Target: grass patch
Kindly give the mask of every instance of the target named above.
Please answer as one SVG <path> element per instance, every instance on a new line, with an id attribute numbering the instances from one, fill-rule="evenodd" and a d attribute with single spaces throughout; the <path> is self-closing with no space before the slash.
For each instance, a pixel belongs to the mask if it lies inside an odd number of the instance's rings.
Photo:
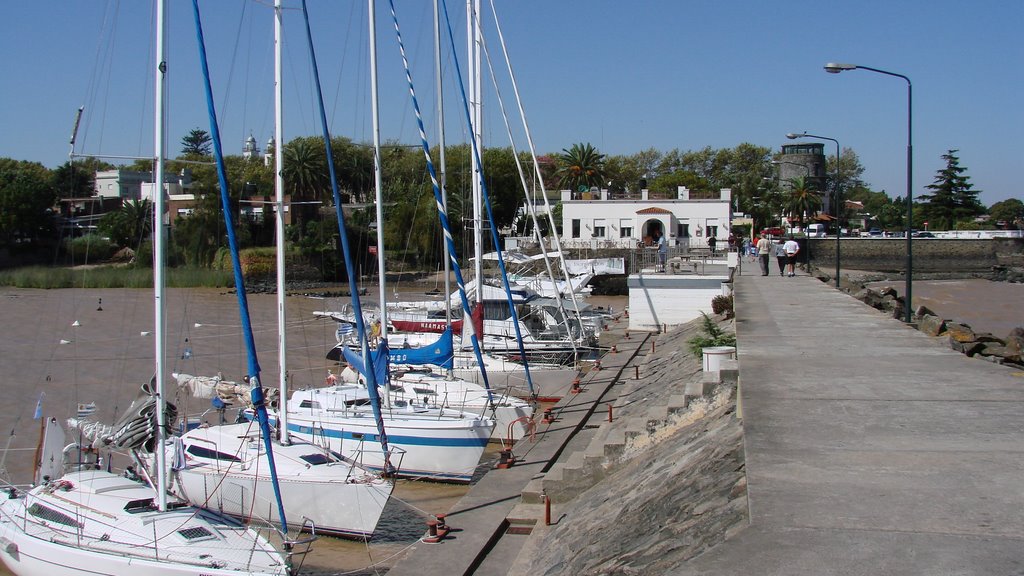
<path id="1" fill-rule="evenodd" d="M 33 266 L 0 271 L 0 286 L 23 288 L 48 289 L 77 288 L 151 288 L 153 284 L 152 268 L 113 266 L 102 266 L 86 268 L 69 268 Z M 165 282 L 168 287 L 202 287 L 221 288 L 234 286 L 231 270 L 213 270 L 202 268 L 183 268 L 171 268 L 165 271 Z"/>

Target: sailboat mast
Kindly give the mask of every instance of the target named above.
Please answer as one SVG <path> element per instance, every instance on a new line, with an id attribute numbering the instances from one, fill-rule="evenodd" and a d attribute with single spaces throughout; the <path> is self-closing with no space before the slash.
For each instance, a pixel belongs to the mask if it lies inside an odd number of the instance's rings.
<path id="1" fill-rule="evenodd" d="M 277 250 L 277 281 L 279 384 L 281 406 L 285 407 L 288 398 L 287 379 L 287 346 L 285 300 L 285 254 L 286 250 L 285 233 L 285 219 L 283 164 L 283 95 L 282 72 L 282 39 L 283 17 L 282 0 L 275 0 L 274 11 L 274 72 L 275 122 L 274 147 L 276 226 L 275 230 Z M 278 413 L 279 420 L 278 427 L 281 443 L 286 445 L 290 443 L 287 421 L 287 409 L 280 409 Z"/>
<path id="2" fill-rule="evenodd" d="M 153 251 L 154 323 L 155 391 L 157 399 L 156 422 L 156 451 L 155 455 L 157 486 L 157 506 L 160 511 L 167 511 L 167 496 L 165 454 L 166 428 L 164 404 L 165 306 L 165 281 L 163 271 L 165 259 L 165 232 L 163 222 L 165 207 L 163 184 L 164 180 L 165 135 L 166 118 L 165 107 L 166 85 L 166 8 L 164 0 L 156 0 L 156 29 L 155 108 L 153 192 Z"/>
<path id="3" fill-rule="evenodd" d="M 387 341 L 387 325 L 384 246 L 383 193 L 381 158 L 380 150 L 381 146 L 378 101 L 378 75 L 375 0 L 368 0 L 368 7 L 370 55 L 371 101 L 374 162 L 374 181 L 376 205 L 377 234 L 377 255 L 379 278 L 380 335 L 381 341 Z"/>
<path id="4" fill-rule="evenodd" d="M 471 135 L 478 151 L 482 147 L 480 71 L 479 30 L 476 15 L 479 11 L 479 0 L 467 0 L 467 80 L 469 88 L 469 104 L 472 118 Z M 477 286 L 476 300 L 479 305 L 483 300 L 483 272 L 482 191 L 481 182 L 482 168 L 479 164 L 478 157 L 473 155 L 473 178 L 472 182 L 474 246 L 475 265 L 474 269 Z"/>
<path id="5" fill-rule="evenodd" d="M 438 177 L 443 208 L 447 213 L 447 193 L 446 186 L 445 125 L 443 99 L 443 84 L 441 64 L 441 37 L 439 0 L 433 0 L 434 14 L 435 66 L 436 88 L 437 92 L 439 167 Z M 451 270 L 450 255 L 447 242 L 443 242 L 444 246 L 444 287 L 446 325 L 451 326 L 452 316 L 449 298 L 451 293 Z M 448 370 L 450 376 L 452 371 Z"/>

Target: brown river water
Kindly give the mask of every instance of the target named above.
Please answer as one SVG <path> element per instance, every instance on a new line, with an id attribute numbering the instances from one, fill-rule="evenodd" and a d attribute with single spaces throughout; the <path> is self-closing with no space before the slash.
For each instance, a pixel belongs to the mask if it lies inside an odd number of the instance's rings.
<path id="1" fill-rule="evenodd" d="M 5 325 L 0 340 L 0 379 L 6 396 L 0 404 L 0 448 L 7 447 L 2 463 L 12 484 L 26 484 L 31 480 L 33 455 L 39 436 L 39 421 L 33 418 L 40 397 L 43 415 L 56 417 L 61 421 L 76 414 L 78 404 L 96 403 L 96 419 L 111 423 L 154 373 L 154 304 L 151 290 L 110 289 L 30 290 L 4 288 L 0 290 L 0 317 Z M 241 338 L 237 296 L 217 289 L 168 289 L 166 297 L 166 371 L 210 375 L 221 372 L 226 379 L 239 380 L 246 371 L 246 352 Z M 445 512 L 467 492 L 468 486 L 399 480 L 374 539 L 369 544 L 322 537 L 315 544 L 303 567 L 303 574 L 373 574 L 387 567 L 425 532 L 427 515 Z M 334 344 L 335 321 L 314 317 L 311 312 L 341 303 L 291 295 L 286 301 L 290 387 L 321 385 L 332 362 L 324 356 Z M 278 375 L 276 295 L 249 295 L 250 311 L 264 383 L 276 387 Z M 179 412 L 200 413 L 208 406 L 207 401 L 178 399 Z M 496 447 L 486 454 L 481 470 L 496 459 Z M 113 459 L 115 469 L 129 463 L 125 457 Z"/>

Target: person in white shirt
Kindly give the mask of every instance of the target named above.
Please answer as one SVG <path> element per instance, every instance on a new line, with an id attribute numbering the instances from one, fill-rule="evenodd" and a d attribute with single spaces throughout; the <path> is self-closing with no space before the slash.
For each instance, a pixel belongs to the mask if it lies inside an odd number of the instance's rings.
<path id="1" fill-rule="evenodd" d="M 762 276 L 768 276 L 769 272 L 769 261 L 772 250 L 772 245 L 767 235 L 763 235 L 756 243 L 756 248 L 761 268 Z"/>
<path id="2" fill-rule="evenodd" d="M 796 256 L 800 249 L 799 245 L 791 235 L 783 246 L 788 260 L 789 277 L 795 277 L 795 272 Z"/>

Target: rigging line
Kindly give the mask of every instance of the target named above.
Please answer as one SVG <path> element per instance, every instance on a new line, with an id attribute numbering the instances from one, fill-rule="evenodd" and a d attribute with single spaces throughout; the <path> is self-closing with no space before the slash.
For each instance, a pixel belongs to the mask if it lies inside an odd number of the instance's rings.
<path id="1" fill-rule="evenodd" d="M 490 226 L 492 242 L 497 253 L 497 260 L 507 300 L 513 320 L 513 325 L 528 384 L 532 384 L 529 371 L 529 365 L 522 336 L 519 318 L 513 299 L 496 227 L 495 221 L 484 174 L 482 158 L 475 138 L 471 138 L 471 146 L 473 154 L 480 171 L 479 179 L 482 197 Z M 469 131 L 473 132 L 473 126 L 467 97 L 462 79 L 457 55 L 453 55 L 453 59 L 463 104 L 463 110 Z M 447 19 L 447 9 L 445 0 L 441 0 L 445 13 L 449 36 L 453 45 L 454 39 L 450 23 Z M 478 294 L 482 294 L 483 283 L 482 278 L 478 278 Z M 535 393 L 531 385 L 530 392 Z"/>
<path id="2" fill-rule="evenodd" d="M 312 36 L 306 0 L 302 0 L 304 21 L 312 72 L 315 84 L 317 103 L 330 178 L 332 193 L 339 232 L 355 317 L 366 374 L 367 388 L 379 435 L 379 440 L 383 454 L 385 474 L 391 474 L 394 469 L 391 463 L 387 437 L 383 419 L 373 356 L 370 352 L 358 289 L 356 273 L 350 247 L 337 177 L 334 164 L 331 141 Z M 383 361 L 387 362 L 386 355 Z"/>
<path id="3" fill-rule="evenodd" d="M 410 96 L 413 104 L 423 151 L 430 177 L 438 215 L 449 249 L 449 255 L 456 278 L 463 309 L 466 319 L 464 326 L 469 323 L 471 340 L 483 382 L 488 395 L 488 403 L 494 410 L 494 402 L 482 356 L 481 345 L 483 334 L 478 335 L 473 321 L 473 317 L 465 289 L 465 283 L 459 266 L 445 206 L 434 166 L 430 154 L 429 144 L 426 136 L 410 70 L 403 43 L 396 11 L 393 0 L 389 0 L 398 46 L 401 54 Z"/>
<path id="4" fill-rule="evenodd" d="M 341 104 L 341 95 L 343 83 L 343 78 L 346 67 L 347 58 L 351 50 L 344 49 L 339 52 L 341 52 L 341 61 L 338 67 L 337 74 L 337 81 L 334 93 L 334 102 L 332 103 L 331 112 L 330 125 L 334 127 L 336 119 L 336 115 Z M 365 5 L 359 2 L 352 2 L 349 13 L 348 23 L 348 27 L 343 38 L 348 39 L 353 37 L 352 29 L 356 22 L 362 20 L 356 18 L 355 11 Z M 360 52 L 359 57 L 362 58 L 364 48 L 368 43 L 363 35 L 363 27 L 356 28 L 358 34 L 356 47 Z M 361 107 L 351 106 L 351 111 L 355 112 Z M 356 90 L 356 94 L 362 94 L 366 90 Z M 361 59 L 356 61 L 365 61 Z"/>
<path id="5" fill-rule="evenodd" d="M 220 98 L 220 109 L 225 110 L 229 110 L 227 104 L 232 89 L 241 40 L 243 26 L 246 18 L 248 3 L 246 0 L 240 0 L 242 7 L 238 14 L 238 21 L 231 54 L 231 58 L 229 62 L 227 80 Z M 249 60 L 247 61 L 246 80 L 243 84 L 242 111 L 242 121 L 240 124 L 243 133 L 240 140 L 245 141 L 245 110 L 247 103 L 247 95 L 245 91 L 247 88 Z"/>
<path id="6" fill-rule="evenodd" d="M 252 391 L 252 401 L 260 426 L 266 448 L 272 483 L 280 520 L 282 532 L 287 533 L 286 515 L 280 493 L 272 446 L 272 437 L 270 430 L 255 343 L 251 328 L 249 311 L 238 248 L 238 243 L 232 222 L 228 182 L 216 114 L 200 14 L 198 0 L 192 0 L 197 42 L 199 50 L 214 153 L 218 165 L 217 169 L 222 207 L 231 254 L 238 303 L 242 322 L 245 329 L 245 340 Z"/>
<path id="7" fill-rule="evenodd" d="M 578 303 L 571 282 L 569 272 L 556 228 L 552 209 L 548 200 L 544 181 L 533 140 L 513 69 L 493 0 L 489 2 L 494 16 L 495 26 L 505 59 L 514 93 L 533 162 L 536 178 L 541 188 L 542 196 L 548 217 L 549 229 L 554 232 L 552 238 L 556 253 L 559 259 L 563 273 L 569 285 L 572 302 L 578 319 L 581 339 L 584 337 L 585 331 Z M 546 261 L 546 248 L 544 248 L 545 257 Z"/>
<path id="8" fill-rule="evenodd" d="M 154 53 L 155 47 L 153 43 L 146 42 L 146 56 L 143 62 L 145 62 L 143 73 L 134 76 L 144 83 L 139 92 L 142 96 L 144 104 L 139 108 L 139 126 L 146 126 L 151 115 L 147 109 L 148 103 L 153 101 L 150 90 L 153 85 L 153 79 L 150 75 L 151 68 L 148 64 L 153 62 L 155 58 Z M 156 17 L 155 13 L 156 7 L 156 3 L 150 3 L 152 9 L 150 22 L 152 26 L 149 37 L 152 38 L 156 36 Z M 146 132 L 140 129 L 138 132 L 138 140 L 136 150 L 136 154 L 141 154 L 146 136 Z"/>
<path id="9" fill-rule="evenodd" d="M 569 317 L 562 303 L 561 292 L 547 256 L 547 250 L 540 236 L 535 208 L 529 194 L 529 188 L 519 155 L 516 152 L 516 145 L 509 120 L 494 71 L 487 44 L 481 36 L 481 44 L 486 60 L 501 113 L 511 145 L 511 151 L 520 179 L 526 203 L 526 207 L 532 218 L 534 225 L 535 234 L 540 244 L 547 273 L 556 292 L 555 297 L 559 310 L 568 323 Z M 575 339 L 572 334 L 571 326 L 566 326 L 569 339 L 574 355 L 578 355 Z M 534 387 L 528 369 L 526 373 L 528 389 L 533 393 Z M 571 280 L 567 275 L 566 279 L 569 289 L 573 290 Z M 583 333 L 581 319 L 581 338 Z M 577 308 L 577 317 L 579 312 Z"/>
<path id="10" fill-rule="evenodd" d="M 92 67 L 85 88 L 84 100 L 91 112 L 96 101 L 97 80 L 100 73 L 101 62 L 103 61 L 103 49 L 109 39 L 109 35 L 103 31 L 108 30 L 111 6 L 108 2 L 102 16 L 99 34 L 97 36 L 97 42 L 94 50 Z M 82 135 L 82 141 L 86 138 L 90 122 L 88 117 Z"/>
<path id="11" fill-rule="evenodd" d="M 100 82 L 103 83 L 101 99 L 104 105 L 98 108 L 100 112 L 99 125 L 99 146 L 102 147 L 106 122 L 105 121 L 109 100 L 112 70 L 113 67 L 111 63 L 113 59 L 115 39 L 113 31 L 117 29 L 117 24 L 119 11 L 115 8 L 110 30 L 109 42 L 106 45 L 107 50 L 105 56 L 105 65 L 100 68 L 105 68 L 106 72 L 99 75 Z M 140 149 L 141 147 L 141 134 L 140 136 Z M 97 87 L 98 92 L 101 87 Z"/>

